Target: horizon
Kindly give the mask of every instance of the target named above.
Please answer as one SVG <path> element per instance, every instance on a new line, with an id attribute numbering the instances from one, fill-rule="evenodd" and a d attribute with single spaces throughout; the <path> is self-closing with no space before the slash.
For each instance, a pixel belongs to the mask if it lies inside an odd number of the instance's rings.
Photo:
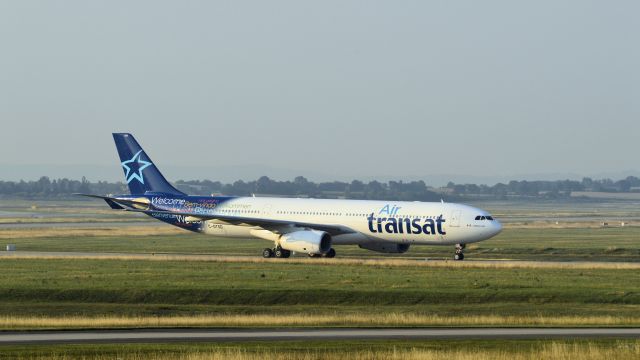
<path id="1" fill-rule="evenodd" d="M 227 176 L 219 177 L 210 176 L 206 177 L 180 177 L 172 178 L 163 172 L 166 178 L 173 183 L 196 181 L 208 181 L 219 182 L 223 184 L 231 184 L 237 181 L 251 182 L 265 176 L 272 180 L 281 182 L 292 181 L 300 175 L 311 182 L 320 183 L 340 182 L 349 183 L 353 181 L 361 181 L 365 183 L 376 181 L 383 183 L 394 182 L 392 181 L 407 183 L 418 181 L 423 181 L 427 186 L 436 188 L 445 187 L 450 182 L 459 185 L 473 184 L 478 185 L 494 186 L 501 183 L 506 184 L 512 181 L 542 182 L 581 181 L 586 177 L 595 181 L 604 180 L 620 181 L 630 177 L 640 178 L 640 173 L 625 172 L 587 176 L 578 175 L 568 176 L 561 176 L 557 174 L 534 175 L 515 177 L 505 177 L 500 181 L 472 181 L 476 179 L 488 179 L 483 177 L 463 176 L 457 176 L 457 182 L 455 175 L 449 177 L 445 175 L 432 177 L 432 179 L 445 179 L 439 182 L 435 182 L 420 178 L 365 177 L 361 178 L 350 177 L 320 178 L 315 178 L 300 174 L 292 175 L 288 177 L 275 177 L 265 174 L 249 177 L 231 177 Z M 123 183 L 123 173 L 118 169 L 119 176 L 106 178 L 83 175 L 73 176 L 60 176 L 41 174 L 26 178 L 8 178 L 0 175 L 0 181 L 14 182 L 25 181 L 36 181 L 43 177 L 48 177 L 51 181 L 63 179 L 80 181 L 83 177 L 92 183 L 103 182 L 114 183 Z M 77 169 L 85 168 L 78 165 Z M 175 167 L 168 167 L 176 171 Z M 105 170 L 110 169 L 105 166 Z"/>

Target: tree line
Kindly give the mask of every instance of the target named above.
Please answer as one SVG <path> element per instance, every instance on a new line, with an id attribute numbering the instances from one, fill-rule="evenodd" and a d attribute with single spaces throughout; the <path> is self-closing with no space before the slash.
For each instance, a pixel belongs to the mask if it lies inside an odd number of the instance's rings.
<path id="1" fill-rule="evenodd" d="M 511 197 L 565 198 L 570 197 L 572 192 L 602 192 L 617 193 L 640 192 L 640 178 L 630 176 L 622 180 L 614 181 L 610 179 L 602 179 L 596 180 L 586 177 L 579 181 L 569 180 L 547 181 L 511 181 L 508 183 L 499 183 L 492 186 L 471 184 L 455 184 L 450 182 L 446 187 L 454 194 L 462 196 L 490 197 L 491 198 L 501 199 Z"/>
<path id="2" fill-rule="evenodd" d="M 212 195 L 263 196 L 268 195 L 298 197 L 333 198 L 366 199 L 412 201 L 438 201 L 443 198 L 450 201 L 467 198 L 503 199 L 512 197 L 557 198 L 567 198 L 575 191 L 624 192 L 640 192 L 640 179 L 632 176 L 616 181 L 609 179 L 594 180 L 586 177 L 580 181 L 569 180 L 549 181 L 513 181 L 493 185 L 457 184 L 451 182 L 444 187 L 436 188 L 430 187 L 423 181 L 413 181 L 409 182 L 397 181 L 380 182 L 376 181 L 364 182 L 357 180 L 349 182 L 312 182 L 301 176 L 291 181 L 277 181 L 264 176 L 254 181 L 245 181 L 239 180 L 232 183 L 223 183 L 219 181 L 203 180 L 181 180 L 173 184 L 180 190 L 193 195 Z M 35 181 L 0 181 L 0 196 L 4 198 L 69 198 L 75 193 L 108 194 L 127 194 L 128 190 L 125 183 L 104 181 L 90 182 L 84 176 L 81 180 L 53 179 L 44 176 Z"/>

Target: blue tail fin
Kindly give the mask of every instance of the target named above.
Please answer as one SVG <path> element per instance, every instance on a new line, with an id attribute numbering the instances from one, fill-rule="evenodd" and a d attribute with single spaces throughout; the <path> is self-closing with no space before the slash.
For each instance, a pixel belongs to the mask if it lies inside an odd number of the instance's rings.
<path id="1" fill-rule="evenodd" d="M 176 189 L 167 181 L 131 134 L 123 133 L 114 133 L 113 135 L 120 159 L 125 175 L 125 180 L 127 183 L 131 194 L 141 195 L 147 192 L 171 194 L 176 195 L 186 195 Z"/>

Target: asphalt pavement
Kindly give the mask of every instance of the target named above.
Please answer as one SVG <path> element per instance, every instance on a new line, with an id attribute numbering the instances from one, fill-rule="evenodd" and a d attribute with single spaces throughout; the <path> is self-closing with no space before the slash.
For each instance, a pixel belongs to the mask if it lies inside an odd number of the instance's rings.
<path id="1" fill-rule="evenodd" d="M 183 329 L 72 331 L 0 332 L 0 345 L 19 344 L 53 344 L 76 343 L 135 343 L 174 342 L 213 342 L 236 341 L 275 341 L 298 340 L 363 340 L 386 339 L 454 339 L 458 340 L 475 339 L 556 339 L 579 338 L 640 338 L 640 328 L 454 328 L 360 329 L 356 328 L 342 329 Z"/>

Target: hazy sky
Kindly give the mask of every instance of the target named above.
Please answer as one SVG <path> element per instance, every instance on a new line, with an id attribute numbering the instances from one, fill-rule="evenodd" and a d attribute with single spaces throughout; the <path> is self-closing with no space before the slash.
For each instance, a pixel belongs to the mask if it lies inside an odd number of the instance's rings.
<path id="1" fill-rule="evenodd" d="M 122 176 L 110 132 L 133 132 L 159 167 L 170 169 L 170 179 L 200 177 L 222 179 L 268 175 L 277 179 L 296 173 L 314 178 L 427 178 L 434 175 L 513 176 L 524 174 L 570 174 L 587 175 L 640 169 L 640 26 L 638 1 L 305 1 L 0 1 L 0 170 L 0 178 L 28 177 L 42 170 L 75 168 L 95 177 L 94 167 L 110 169 L 118 180 Z M 207 176 L 193 169 L 207 169 Z"/>

